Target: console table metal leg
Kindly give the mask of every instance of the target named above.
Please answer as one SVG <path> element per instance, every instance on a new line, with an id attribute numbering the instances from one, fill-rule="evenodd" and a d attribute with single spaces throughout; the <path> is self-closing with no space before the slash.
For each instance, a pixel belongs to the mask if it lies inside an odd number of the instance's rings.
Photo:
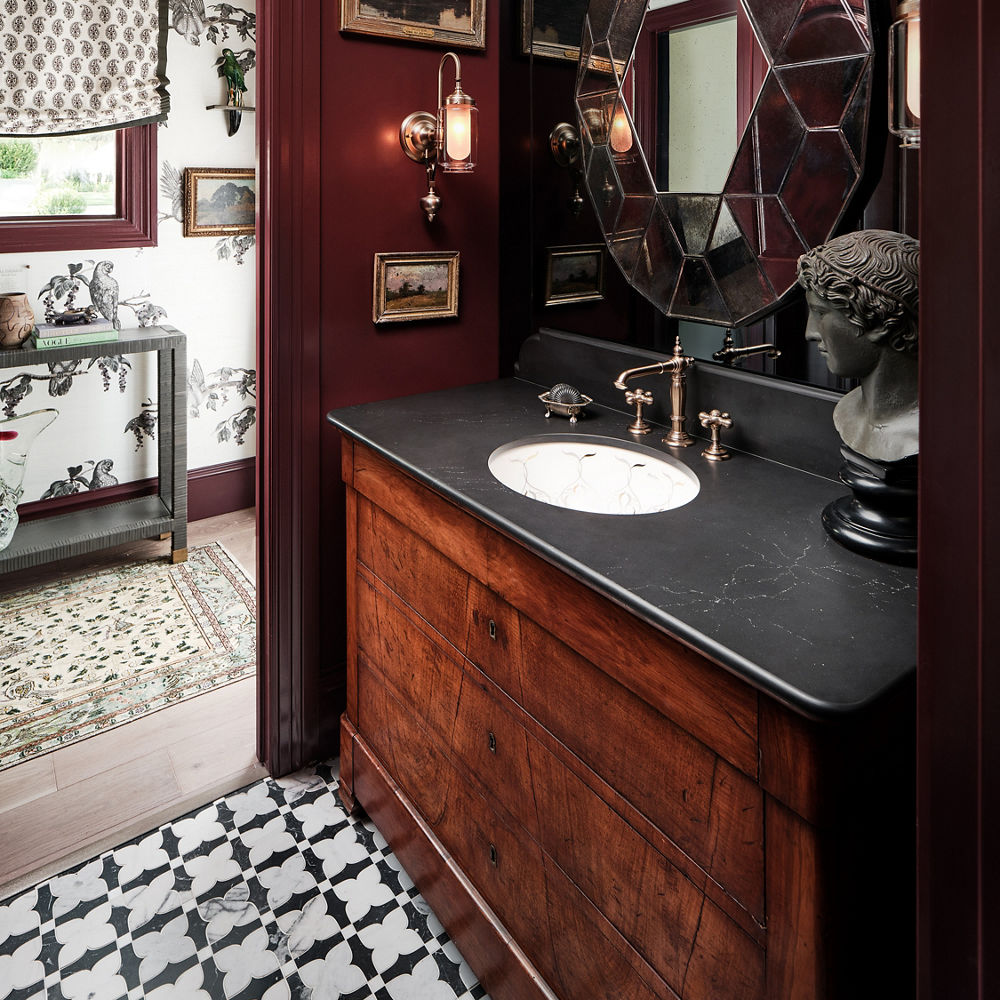
<path id="1" fill-rule="evenodd" d="M 158 454 L 160 499 L 169 507 L 173 520 L 171 547 L 171 560 L 176 564 L 187 560 L 187 458 L 186 451 L 187 429 L 187 378 L 186 345 L 182 343 L 176 347 L 158 352 L 159 416 L 160 444 Z"/>

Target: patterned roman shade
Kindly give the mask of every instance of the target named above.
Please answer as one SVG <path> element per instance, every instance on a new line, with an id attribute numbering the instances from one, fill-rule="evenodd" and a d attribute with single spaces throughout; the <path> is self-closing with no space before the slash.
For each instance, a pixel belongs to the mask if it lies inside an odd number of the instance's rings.
<path id="1" fill-rule="evenodd" d="M 0 0 L 0 136 L 33 136 L 113 129 L 165 119 L 169 108 L 166 72 L 167 0 Z"/>

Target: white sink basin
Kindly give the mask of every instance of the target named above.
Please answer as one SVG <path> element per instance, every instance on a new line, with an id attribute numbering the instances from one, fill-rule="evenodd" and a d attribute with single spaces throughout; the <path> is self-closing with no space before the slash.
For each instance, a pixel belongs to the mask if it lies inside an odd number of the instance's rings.
<path id="1" fill-rule="evenodd" d="M 646 514 L 670 510 L 687 504 L 697 496 L 700 486 L 697 476 L 677 459 L 644 446 L 602 437 L 581 435 L 565 436 L 547 435 L 517 440 L 497 448 L 487 461 L 490 471 L 504 486 L 531 499 L 565 508 L 594 513 L 623 515 Z"/>

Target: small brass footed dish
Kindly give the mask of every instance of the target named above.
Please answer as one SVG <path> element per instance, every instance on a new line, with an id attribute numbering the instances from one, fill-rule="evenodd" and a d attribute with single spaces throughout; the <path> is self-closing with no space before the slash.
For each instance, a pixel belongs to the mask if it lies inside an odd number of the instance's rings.
<path id="1" fill-rule="evenodd" d="M 550 390 L 538 395 L 539 400 L 544 404 L 546 411 L 545 415 L 548 419 L 554 413 L 560 416 L 569 417 L 570 423 L 575 424 L 587 405 L 593 402 L 592 398 L 578 392 L 579 399 L 572 401 L 557 400 L 552 397 L 552 391 Z"/>

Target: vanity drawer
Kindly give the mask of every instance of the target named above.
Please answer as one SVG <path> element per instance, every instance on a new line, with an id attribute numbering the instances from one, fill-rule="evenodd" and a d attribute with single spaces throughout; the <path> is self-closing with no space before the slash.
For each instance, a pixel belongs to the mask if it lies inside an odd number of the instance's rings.
<path id="1" fill-rule="evenodd" d="M 483 669 L 532 717 L 629 802 L 759 922 L 764 923 L 763 796 L 756 784 L 618 683 L 473 581 L 466 609 L 470 617 L 469 635 L 486 634 L 492 621 L 497 638 L 479 643 L 494 655 L 478 655 Z M 418 619 L 383 584 L 358 575 L 358 644 L 373 664 L 378 665 L 441 738 L 465 755 L 473 774 L 496 774 L 509 796 L 511 811 L 534 832 L 529 813 L 534 793 L 525 777 L 528 768 L 520 735 L 507 735 L 498 747 L 498 733 L 511 725 L 508 714 L 492 711 L 472 728 L 458 709 L 464 683 L 476 687 L 463 670 L 459 651 L 435 645 L 436 630 Z"/>
<path id="2" fill-rule="evenodd" d="M 636 695 L 522 615 L 519 626 L 521 652 L 518 677 L 508 682 L 520 692 L 521 703 L 528 714 L 545 720 L 545 727 L 666 835 L 759 921 L 764 923 L 764 796 L 755 782 Z"/>
<path id="3" fill-rule="evenodd" d="M 670 986 L 687 998 L 716 997 L 721 976 L 737 997 L 753 1000 L 763 996 L 763 949 L 736 926 L 702 889 L 643 838 L 575 773 L 520 725 L 517 709 L 473 666 L 437 644 L 391 595 L 359 579 L 360 606 L 379 622 L 379 641 L 363 640 L 359 678 L 360 705 L 371 705 L 374 690 L 384 686 L 413 712 L 451 759 L 463 767 L 488 801 L 526 830 Z M 400 664 L 390 652 L 405 645 L 408 659 Z M 371 735 L 373 722 L 362 709 L 362 732 Z M 608 857 L 621 860 L 609 866 Z"/>
<path id="4" fill-rule="evenodd" d="M 357 523 L 358 557 L 464 653 L 475 639 L 466 632 L 469 619 L 458 621 L 460 609 L 467 608 L 468 594 L 461 594 L 462 580 L 470 576 L 515 609 L 545 623 L 559 640 L 599 665 L 601 669 L 752 778 L 758 777 L 757 693 L 724 670 L 633 615 L 430 490 L 366 448 L 355 445 L 350 482 L 369 503 L 359 503 Z"/>
<path id="5" fill-rule="evenodd" d="M 668 987 L 533 841 L 493 810 L 484 797 L 475 792 L 405 707 L 362 665 L 365 743 L 383 763 L 441 843 L 503 923 L 556 994 L 564 1000 L 674 1000 L 678 995 Z M 359 800 L 365 801 L 364 773 L 356 777 Z"/>
<path id="6" fill-rule="evenodd" d="M 375 669 L 441 742 L 459 756 L 484 790 L 491 790 L 529 831 L 535 834 L 533 797 L 525 731 L 485 688 L 490 683 L 479 671 L 467 670 L 459 653 L 442 642 L 425 622 L 421 622 L 383 585 L 360 574 L 357 579 L 358 609 L 358 648 L 366 668 L 359 670 L 359 730 L 364 737 L 368 731 L 364 721 L 365 673 Z"/>

